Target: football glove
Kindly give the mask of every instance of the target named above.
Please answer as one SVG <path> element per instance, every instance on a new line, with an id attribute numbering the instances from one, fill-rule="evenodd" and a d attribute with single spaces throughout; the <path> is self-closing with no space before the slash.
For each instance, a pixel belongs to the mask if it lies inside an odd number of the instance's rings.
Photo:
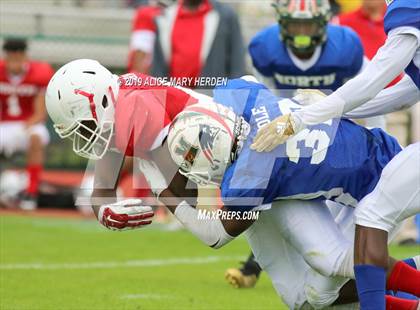
<path id="1" fill-rule="evenodd" d="M 98 219 L 101 224 L 107 228 L 111 230 L 126 230 L 140 228 L 146 225 L 150 225 L 152 221 L 150 218 L 154 217 L 154 212 L 150 206 L 142 206 L 142 200 L 138 199 L 128 199 L 125 200 L 101 206 L 98 213 Z"/>
<path id="2" fill-rule="evenodd" d="M 254 139 L 253 143 L 250 147 L 258 152 L 270 152 L 279 145 L 285 142 L 290 136 L 294 135 L 296 131 L 292 114 L 287 114 L 278 117 L 271 122 L 260 129 Z"/>

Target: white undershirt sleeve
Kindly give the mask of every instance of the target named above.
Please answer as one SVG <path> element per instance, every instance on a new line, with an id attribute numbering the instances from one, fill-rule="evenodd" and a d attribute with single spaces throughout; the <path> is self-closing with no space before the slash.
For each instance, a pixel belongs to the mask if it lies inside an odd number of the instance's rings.
<path id="1" fill-rule="evenodd" d="M 234 238 L 227 233 L 220 219 L 219 218 L 211 219 L 199 219 L 199 214 L 198 210 L 189 205 L 187 202 L 184 201 L 179 204 L 175 210 L 174 214 L 177 218 L 183 225 L 187 229 L 204 243 L 213 248 L 217 249 L 223 246 L 233 240 Z"/>
<path id="2" fill-rule="evenodd" d="M 359 107 L 345 114 L 344 117 L 355 118 L 363 118 L 381 115 L 409 108 L 410 107 L 420 101 L 420 92 L 416 85 L 408 75 L 405 75 L 402 80 L 393 86 L 382 90 L 376 97 Z"/>
<path id="3" fill-rule="evenodd" d="M 390 33 L 386 43 L 380 48 L 375 56 L 367 66 L 365 70 L 345 84 L 336 91 L 319 102 L 315 104 L 307 106 L 300 110 L 295 112 L 294 114 L 298 128 L 317 124 L 328 120 L 332 118 L 339 117 L 344 113 L 348 112 L 365 103 L 373 98 L 405 69 L 413 58 L 416 51 L 419 46 L 418 38 L 414 35 L 410 34 L 403 34 L 399 33 L 395 34 Z"/>
<path id="4" fill-rule="evenodd" d="M 141 51 L 145 53 L 149 54 L 153 52 L 156 36 L 155 32 L 147 30 L 140 30 L 132 33 L 130 45 L 131 50 Z"/>

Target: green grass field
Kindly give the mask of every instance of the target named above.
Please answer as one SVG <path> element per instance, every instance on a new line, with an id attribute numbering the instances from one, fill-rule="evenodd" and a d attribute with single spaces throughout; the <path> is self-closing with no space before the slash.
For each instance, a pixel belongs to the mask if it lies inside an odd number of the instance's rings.
<path id="1" fill-rule="evenodd" d="M 185 231 L 167 232 L 157 225 L 141 230 L 126 232 L 113 232 L 103 229 L 93 220 L 38 218 L 11 216 L 1 216 L 0 263 L 0 309 L 139 309 L 286 309 L 276 294 L 268 277 L 263 274 L 255 289 L 237 290 L 232 288 L 224 281 L 224 272 L 226 268 L 238 265 L 238 261 L 245 258 L 249 250 L 244 238 L 240 238 L 221 250 L 212 250 L 202 245 Z M 400 258 L 414 255 L 418 248 L 392 248 L 393 254 Z"/>

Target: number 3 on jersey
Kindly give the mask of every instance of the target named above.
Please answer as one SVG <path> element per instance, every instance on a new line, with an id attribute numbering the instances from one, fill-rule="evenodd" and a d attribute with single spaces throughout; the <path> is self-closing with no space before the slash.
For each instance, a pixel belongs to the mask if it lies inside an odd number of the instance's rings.
<path id="1" fill-rule="evenodd" d="M 310 164 L 320 164 L 326 157 L 328 149 L 331 139 L 325 131 L 317 129 L 309 130 L 311 129 L 305 129 L 286 141 L 286 153 L 290 161 L 297 163 L 299 162 L 300 158 L 302 158 L 302 143 L 305 148 L 311 149 L 311 154 L 305 155 L 305 157 L 311 157 Z M 279 109 L 283 115 L 288 114 L 292 112 L 301 108 L 300 106 L 291 102 L 287 99 L 286 103 L 281 101 L 279 103 Z M 324 123 L 325 124 L 331 126 L 333 122 L 330 120 Z"/>

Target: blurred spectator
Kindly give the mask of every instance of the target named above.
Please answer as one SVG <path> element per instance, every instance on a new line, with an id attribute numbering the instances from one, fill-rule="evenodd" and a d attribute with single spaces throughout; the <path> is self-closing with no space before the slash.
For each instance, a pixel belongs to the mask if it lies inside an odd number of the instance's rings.
<path id="1" fill-rule="evenodd" d="M 363 44 L 366 56 L 371 60 L 379 48 L 385 43 L 386 37 L 384 30 L 384 24 L 383 19 L 386 9 L 386 5 L 384 1 L 380 0 L 362 0 L 362 6 L 356 10 L 345 14 L 340 15 L 338 20 L 340 24 L 351 27 L 359 36 Z"/>
<path id="2" fill-rule="evenodd" d="M 136 72 L 148 74 L 153 56 L 153 51 L 155 43 L 156 33 L 156 26 L 154 20 L 156 16 L 160 14 L 164 6 L 160 3 L 139 7 L 136 11 L 135 16 L 133 20 L 128 68 L 128 72 Z"/>
<path id="3" fill-rule="evenodd" d="M 26 53 L 27 45 L 26 41 L 21 39 L 6 39 L 3 46 L 5 58 L 0 60 L 0 153 L 8 157 L 18 152 L 26 152 L 27 162 L 28 185 L 22 196 L 21 205 L 22 209 L 35 209 L 40 175 L 44 159 L 44 147 L 49 141 L 49 134 L 44 124 L 46 116 L 44 97 L 44 90 L 53 74 L 53 70 L 49 64 L 35 61 L 29 60 Z"/>
<path id="4" fill-rule="evenodd" d="M 386 5 L 384 1 L 380 0 L 363 0 L 360 8 L 352 12 L 340 15 L 338 18 L 338 23 L 352 28 L 359 36 L 363 45 L 365 54 L 369 60 L 373 58 L 380 47 L 385 43 L 386 37 L 384 30 L 384 23 L 383 19 L 386 11 Z M 386 120 L 385 116 L 381 116 L 377 117 L 373 117 L 366 120 L 366 125 L 370 127 L 379 127 L 385 129 L 386 125 Z M 400 77 L 393 81 L 390 85 L 394 84 L 400 80 Z"/>
<path id="5" fill-rule="evenodd" d="M 232 78 L 244 75 L 244 65 L 245 50 L 241 30 L 237 16 L 231 7 L 213 0 L 181 0 L 176 4 L 168 7 L 156 18 L 157 34 L 151 74 L 160 77 L 188 77 L 193 78 L 202 76 L 209 77 L 227 77 Z"/>

